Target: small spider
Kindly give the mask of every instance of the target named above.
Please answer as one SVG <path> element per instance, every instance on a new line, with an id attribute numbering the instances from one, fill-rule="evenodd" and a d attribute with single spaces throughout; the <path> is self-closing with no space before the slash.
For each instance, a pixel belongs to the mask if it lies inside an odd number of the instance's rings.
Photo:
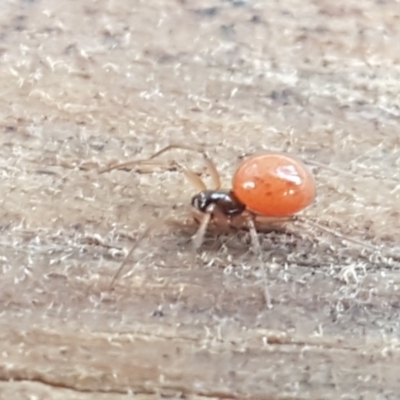
<path id="1" fill-rule="evenodd" d="M 261 253 L 255 222 L 259 218 L 289 218 L 311 204 L 315 197 L 315 184 L 312 175 L 302 162 L 287 155 L 279 153 L 268 153 L 249 157 L 240 164 L 233 178 L 233 188 L 229 190 L 222 190 L 220 176 L 215 165 L 204 150 L 193 146 L 179 145 L 169 145 L 145 160 L 130 161 L 105 168 L 99 172 L 103 173 L 116 169 L 128 169 L 136 165 L 145 164 L 164 153 L 173 149 L 183 149 L 200 153 L 203 157 L 212 180 L 213 187 L 209 190 L 202 179 L 191 170 L 175 161 L 170 166 L 182 172 L 198 191 L 191 199 L 191 204 L 196 212 L 195 219 L 200 215 L 199 227 L 192 239 L 195 251 L 202 245 L 207 228 L 212 220 L 218 226 L 236 226 L 246 224 L 251 237 L 253 249 L 259 254 Z M 131 250 L 112 281 L 112 285 L 132 251 Z"/>

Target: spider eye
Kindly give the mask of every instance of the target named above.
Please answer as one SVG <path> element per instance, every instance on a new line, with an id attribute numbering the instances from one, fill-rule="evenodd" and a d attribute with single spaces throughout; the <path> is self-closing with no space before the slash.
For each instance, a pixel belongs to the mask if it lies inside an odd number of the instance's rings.
<path id="1" fill-rule="evenodd" d="M 191 203 L 193 207 L 200 211 L 204 212 L 206 209 L 208 205 L 208 200 L 204 193 L 200 193 L 192 197 Z"/>
<path id="2" fill-rule="evenodd" d="M 199 195 L 195 195 L 197 196 L 193 196 L 191 201 L 191 205 L 195 208 L 199 210 L 200 210 L 200 202 Z"/>

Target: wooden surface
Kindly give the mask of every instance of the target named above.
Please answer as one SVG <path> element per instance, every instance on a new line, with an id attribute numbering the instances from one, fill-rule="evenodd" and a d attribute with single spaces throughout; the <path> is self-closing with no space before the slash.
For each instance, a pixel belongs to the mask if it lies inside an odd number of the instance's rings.
<path id="1" fill-rule="evenodd" d="M 0 16 L 1 143 L 0 150 L 1 237 L 0 320 L 0 397 L 6 399 L 154 399 L 158 398 L 345 399 L 400 399 L 399 256 L 400 175 L 399 168 L 399 5 L 393 2 L 353 1 L 166 1 L 5 1 Z M 116 171 L 99 175 L 98 170 L 112 162 L 146 157 L 170 142 L 205 145 L 217 165 L 227 189 L 238 162 L 246 155 L 269 150 L 289 152 L 307 162 L 317 178 L 317 201 L 301 215 L 311 223 L 282 224 L 281 229 L 260 235 L 263 251 L 262 267 L 250 251 L 247 232 L 209 236 L 194 262 L 188 242 L 196 227 L 190 218 L 189 200 L 194 191 L 176 171 Z M 109 283 L 127 251 L 150 225 L 151 233 L 139 243 L 122 276 L 110 292 Z M 200 156 L 178 151 L 161 158 L 161 164 L 175 158 L 200 173 L 204 170 Z M 265 307 L 266 284 L 272 298 L 272 308 Z M 330 234 L 329 229 L 349 239 Z"/>

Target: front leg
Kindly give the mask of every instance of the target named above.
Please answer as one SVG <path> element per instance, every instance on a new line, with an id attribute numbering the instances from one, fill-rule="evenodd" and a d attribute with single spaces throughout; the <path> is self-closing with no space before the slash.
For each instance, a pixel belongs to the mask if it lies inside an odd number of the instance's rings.
<path id="1" fill-rule="evenodd" d="M 203 213 L 198 230 L 192 238 L 192 242 L 194 251 L 197 252 L 197 251 L 201 246 L 204 240 L 204 238 L 206 231 L 208 227 L 213 214 L 216 208 L 216 204 L 212 204 L 207 207 L 207 208 L 205 213 Z"/>

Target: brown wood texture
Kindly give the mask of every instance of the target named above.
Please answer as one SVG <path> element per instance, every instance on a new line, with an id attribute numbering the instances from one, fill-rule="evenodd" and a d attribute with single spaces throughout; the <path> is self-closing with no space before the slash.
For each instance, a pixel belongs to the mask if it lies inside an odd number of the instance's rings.
<path id="1" fill-rule="evenodd" d="M 398 124 L 400 112 L 399 3 L 379 1 L 174 1 L 39 0 L 4 2 L 0 18 L 0 143 L 0 268 L 0 397 L 6 399 L 206 399 L 400 399 L 399 284 L 400 140 Z M 280 223 L 278 229 L 258 235 L 264 252 L 262 265 L 251 252 L 248 232 L 209 233 L 195 261 L 190 249 L 190 236 L 197 228 L 190 215 L 189 201 L 194 192 L 181 173 L 165 168 L 173 158 L 198 173 L 205 172 L 201 156 L 178 150 L 162 156 L 157 165 L 99 174 L 100 169 L 115 162 L 144 158 L 170 143 L 203 144 L 216 164 L 228 189 L 235 169 L 244 156 L 270 150 L 290 153 L 308 163 L 315 176 L 318 194 L 315 203 L 301 214 L 305 222 Z M 149 226 L 152 231 L 138 243 L 120 278 L 111 291 L 109 283 L 128 250 Z M 272 308 L 265 307 L 265 287 L 271 294 Z"/>

